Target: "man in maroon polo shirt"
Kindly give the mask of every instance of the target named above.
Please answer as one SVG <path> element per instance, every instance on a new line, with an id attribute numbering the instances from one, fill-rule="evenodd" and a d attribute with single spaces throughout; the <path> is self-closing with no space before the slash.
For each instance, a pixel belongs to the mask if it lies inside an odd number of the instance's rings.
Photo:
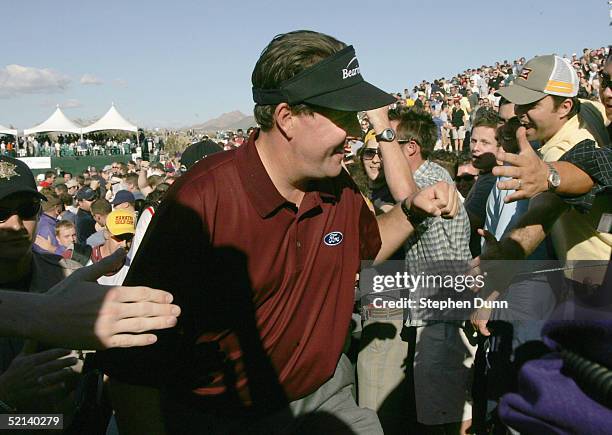
<path id="1" fill-rule="evenodd" d="M 313 32 L 299 31 L 277 36 L 265 49 L 255 67 L 252 80 L 256 119 L 261 128 L 239 149 L 204 158 L 174 184 L 156 214 L 125 281 L 170 290 L 183 311 L 179 324 L 145 351 L 126 350 L 106 352 L 99 357 L 112 380 L 111 392 L 121 433 L 246 433 L 294 433 L 298 427 L 313 427 L 313 419 L 328 430 L 343 427 L 355 433 L 383 433 L 374 411 L 358 408 L 352 396 L 353 372 L 348 360 L 341 352 L 349 325 L 354 297 L 354 281 L 362 259 L 383 260 L 395 251 L 414 230 L 410 221 L 422 213 L 452 217 L 458 210 L 457 191 L 445 182 L 417 192 L 388 120 L 386 107 L 395 100 L 388 94 L 364 81 L 353 49 L 329 36 Z M 360 129 L 355 112 L 366 109 L 380 142 L 390 189 L 399 202 L 390 212 L 375 218 L 342 165 L 347 132 L 356 135 Z"/>

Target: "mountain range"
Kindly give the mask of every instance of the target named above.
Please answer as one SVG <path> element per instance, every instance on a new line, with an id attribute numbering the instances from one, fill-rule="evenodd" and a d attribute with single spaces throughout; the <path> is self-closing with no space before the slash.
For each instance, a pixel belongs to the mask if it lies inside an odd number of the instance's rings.
<path id="1" fill-rule="evenodd" d="M 222 130 L 232 130 L 234 131 L 240 128 L 245 130 L 252 126 L 257 126 L 253 116 L 246 115 L 237 110 L 231 112 L 225 113 L 216 118 L 207 121 L 203 123 L 193 125 L 188 127 L 184 127 L 182 130 L 190 129 L 210 132 Z"/>

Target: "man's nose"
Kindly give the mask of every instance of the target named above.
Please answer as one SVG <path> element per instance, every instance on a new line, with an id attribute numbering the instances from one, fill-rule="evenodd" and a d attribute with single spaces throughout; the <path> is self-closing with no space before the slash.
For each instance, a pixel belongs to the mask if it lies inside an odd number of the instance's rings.
<path id="1" fill-rule="evenodd" d="M 0 222 L 0 226 L 1 226 L 6 229 L 10 229 L 16 231 L 22 230 L 24 228 L 22 219 L 21 219 L 17 213 L 16 213 L 12 215 L 7 219 L 7 220 L 1 223 Z"/>

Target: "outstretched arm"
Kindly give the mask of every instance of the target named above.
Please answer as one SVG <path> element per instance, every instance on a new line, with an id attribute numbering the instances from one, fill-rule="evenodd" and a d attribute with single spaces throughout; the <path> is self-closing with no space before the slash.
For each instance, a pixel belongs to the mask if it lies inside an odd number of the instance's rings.
<path id="1" fill-rule="evenodd" d="M 174 326 L 180 311 L 179 307 L 171 304 L 173 296 L 167 292 L 146 287 L 111 287 L 97 284 L 96 279 L 115 269 L 118 263 L 122 264 L 125 252 L 117 252 L 98 263 L 78 270 L 44 294 L 37 294 L 0 290 L 0 330 L 3 335 L 36 339 L 46 344 L 75 349 L 103 349 L 111 347 L 126 347 L 150 345 L 156 341 L 156 336 L 150 333 L 140 334 L 145 331 L 168 328 Z"/>

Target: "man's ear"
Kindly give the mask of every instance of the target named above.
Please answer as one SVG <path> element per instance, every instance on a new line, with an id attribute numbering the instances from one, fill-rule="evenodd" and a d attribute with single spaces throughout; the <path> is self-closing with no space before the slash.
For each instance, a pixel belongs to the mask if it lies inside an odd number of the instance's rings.
<path id="1" fill-rule="evenodd" d="M 413 140 L 411 140 L 406 144 L 404 146 L 405 151 L 408 156 L 412 156 L 419 152 L 419 145 Z"/>
<path id="2" fill-rule="evenodd" d="M 288 140 L 292 139 L 294 135 L 295 124 L 296 118 L 292 111 L 290 106 L 286 103 L 281 103 L 276 106 L 274 113 L 274 118 L 276 126 L 282 135 Z"/>
<path id="3" fill-rule="evenodd" d="M 556 112 L 557 112 L 560 118 L 563 118 L 568 116 L 568 115 L 571 111 L 573 107 L 574 101 L 573 103 L 572 99 L 567 98 L 561 103 Z"/>

